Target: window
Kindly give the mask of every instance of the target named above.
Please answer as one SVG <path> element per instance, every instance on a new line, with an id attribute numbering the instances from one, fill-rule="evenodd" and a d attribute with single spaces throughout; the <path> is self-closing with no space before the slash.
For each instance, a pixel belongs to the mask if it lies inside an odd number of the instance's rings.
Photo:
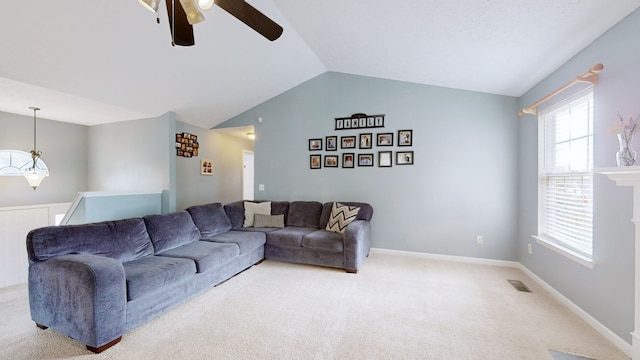
<path id="1" fill-rule="evenodd" d="M 0 150 L 0 176 L 23 176 L 26 169 L 32 167 L 33 161 L 31 153 L 18 150 Z M 49 170 L 42 159 L 38 158 L 36 165 L 37 169 L 42 170 Z"/>
<path id="2" fill-rule="evenodd" d="M 593 152 L 593 96 L 592 89 L 585 91 L 551 108 L 540 113 L 539 118 L 539 230 L 538 238 L 545 245 L 557 248 L 562 252 L 579 261 L 584 260 L 590 262 L 592 258 L 592 228 L 593 188 L 592 184 Z"/>

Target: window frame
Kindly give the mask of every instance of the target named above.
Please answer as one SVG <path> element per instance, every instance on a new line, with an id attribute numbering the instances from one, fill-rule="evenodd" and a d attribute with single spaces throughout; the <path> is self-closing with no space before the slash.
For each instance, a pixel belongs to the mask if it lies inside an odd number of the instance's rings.
<path id="1" fill-rule="evenodd" d="M 579 263 L 592 269 L 596 266 L 593 257 L 593 170 L 594 131 L 594 97 L 593 88 L 590 87 L 540 112 L 538 118 L 538 234 L 533 236 L 538 243 Z M 583 225 L 576 226 L 575 232 L 566 237 L 559 226 L 570 222 L 567 217 L 550 215 L 553 224 L 548 224 L 549 209 L 556 210 L 555 214 L 559 214 L 558 210 L 576 209 L 582 212 L 570 217 Z M 574 136 L 571 132 L 577 129 L 571 128 L 571 111 L 582 111 L 585 104 L 587 113 L 586 135 Z M 558 119 L 569 122 L 568 132 L 563 140 L 558 140 L 556 132 L 556 123 Z M 572 152 L 571 146 L 575 147 L 581 140 L 586 140 L 586 151 Z M 553 191 L 548 191 L 548 184 L 557 182 L 565 185 Z M 558 195 L 567 195 L 570 191 L 574 192 L 566 203 L 559 200 Z M 569 147 L 568 153 L 559 155 L 559 143 Z M 571 237 L 584 231 L 586 237 L 572 240 Z M 546 206 L 549 193 L 551 197 L 551 206 Z M 579 168 L 572 167 L 572 162 L 582 164 Z M 560 168 L 556 162 L 559 158 L 564 161 L 560 161 Z M 549 142 L 552 142 L 553 149 L 549 149 Z M 561 117 L 569 115 L 569 120 Z M 583 157 L 575 157 L 576 153 Z M 572 189 L 566 192 L 562 189 Z"/>

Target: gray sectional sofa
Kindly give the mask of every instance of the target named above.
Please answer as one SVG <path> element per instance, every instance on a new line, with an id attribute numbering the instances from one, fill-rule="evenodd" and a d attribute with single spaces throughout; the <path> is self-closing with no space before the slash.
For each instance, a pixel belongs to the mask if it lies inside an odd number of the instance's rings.
<path id="1" fill-rule="evenodd" d="M 122 334 L 196 295 L 228 279 L 266 258 L 292 262 L 342 268 L 349 272 L 357 272 L 370 250 L 370 224 L 373 208 L 367 203 L 341 203 L 356 209 L 351 222 L 342 229 L 342 233 L 325 230 L 332 214 L 333 203 L 322 203 L 312 201 L 270 202 L 270 213 L 254 215 L 264 227 L 245 226 L 245 202 L 240 201 L 225 205 L 218 203 L 194 206 L 180 212 L 89 224 L 46 227 L 32 230 L 27 237 L 27 249 L 29 261 L 29 299 L 32 318 L 41 329 L 52 328 L 86 345 L 92 352 L 101 352 L 119 342 Z"/>

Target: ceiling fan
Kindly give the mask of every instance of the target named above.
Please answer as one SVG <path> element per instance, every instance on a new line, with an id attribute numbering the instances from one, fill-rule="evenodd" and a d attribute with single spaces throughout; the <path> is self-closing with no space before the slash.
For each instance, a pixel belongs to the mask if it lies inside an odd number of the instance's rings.
<path id="1" fill-rule="evenodd" d="M 169 22 L 172 38 L 172 45 L 187 46 L 191 46 L 195 44 L 193 32 L 193 25 L 204 20 L 204 17 L 199 9 L 208 10 L 215 4 L 269 40 L 273 41 L 279 38 L 283 32 L 283 28 L 252 6 L 243 0 L 165 0 L 168 14 Z M 157 14 L 160 0 L 138 0 L 144 7 Z"/>

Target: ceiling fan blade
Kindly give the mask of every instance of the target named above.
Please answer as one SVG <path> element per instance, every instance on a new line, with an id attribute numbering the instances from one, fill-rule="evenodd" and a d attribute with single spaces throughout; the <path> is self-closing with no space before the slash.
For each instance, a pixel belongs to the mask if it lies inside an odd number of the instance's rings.
<path id="1" fill-rule="evenodd" d="M 166 0 L 167 12 L 168 13 L 170 30 L 172 33 L 174 45 L 187 46 L 191 46 L 195 44 L 192 24 L 188 22 L 186 14 L 183 8 L 178 0 Z M 174 17 L 173 10 L 175 8 L 175 15 Z M 175 19 L 175 24 L 172 23 Z"/>
<path id="2" fill-rule="evenodd" d="M 283 28 L 249 4 L 242 0 L 215 0 L 214 3 L 233 16 L 269 40 L 273 41 L 279 38 L 283 32 Z"/>

